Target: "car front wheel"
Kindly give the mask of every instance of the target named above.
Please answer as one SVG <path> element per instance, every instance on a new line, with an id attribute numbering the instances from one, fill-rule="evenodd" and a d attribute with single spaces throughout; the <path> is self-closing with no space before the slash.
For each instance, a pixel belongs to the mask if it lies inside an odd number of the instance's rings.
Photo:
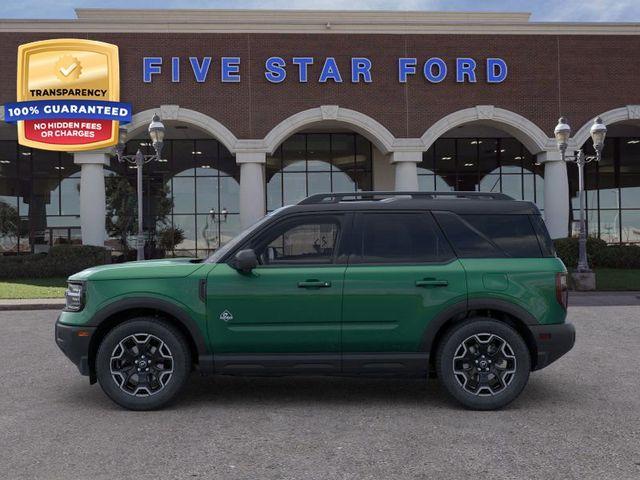
<path id="1" fill-rule="evenodd" d="M 441 342 L 436 361 L 438 377 L 449 393 L 465 407 L 476 410 L 492 410 L 502 408 L 519 396 L 528 381 L 530 370 L 530 355 L 526 344 L 518 332 L 507 324 L 488 318 L 474 318 L 466 321 L 448 332 Z"/>
<path id="2" fill-rule="evenodd" d="M 182 334 L 166 321 L 150 317 L 143 317 L 129 320 L 117 326 L 106 335 L 99 346 L 96 359 L 96 368 L 97 378 L 104 392 L 115 402 L 125 408 L 132 410 L 150 410 L 162 407 L 174 399 L 185 384 L 191 370 L 191 361 L 189 348 Z"/>

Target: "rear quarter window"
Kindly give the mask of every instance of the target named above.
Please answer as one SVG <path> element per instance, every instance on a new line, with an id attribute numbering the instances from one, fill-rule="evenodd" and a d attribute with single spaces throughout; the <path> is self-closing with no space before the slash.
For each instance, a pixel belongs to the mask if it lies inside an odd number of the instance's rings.
<path id="1" fill-rule="evenodd" d="M 510 215 L 480 214 L 478 215 L 461 215 L 464 220 L 491 240 L 505 253 L 510 257 L 523 258 L 534 258 L 541 257 L 542 253 L 538 239 L 529 215 Z"/>
<path id="2" fill-rule="evenodd" d="M 457 215 L 450 212 L 439 212 L 436 216 L 447 237 L 453 245 L 458 255 L 464 258 L 502 258 L 506 257 L 519 258 L 537 258 L 548 255 L 549 246 L 542 247 L 537 229 L 529 215 L 471 214 Z M 543 225 L 538 227 L 546 231 Z"/>
<path id="3" fill-rule="evenodd" d="M 503 258 L 507 256 L 501 249 L 481 232 L 457 215 L 451 212 L 433 212 L 435 217 L 445 234 L 447 238 L 451 243 L 458 257 L 463 258 Z"/>
<path id="4" fill-rule="evenodd" d="M 550 236 L 541 215 L 531 215 L 530 218 L 531 221 L 538 238 L 539 243 L 544 257 L 556 257 L 556 252 L 555 247 L 553 241 Z"/>

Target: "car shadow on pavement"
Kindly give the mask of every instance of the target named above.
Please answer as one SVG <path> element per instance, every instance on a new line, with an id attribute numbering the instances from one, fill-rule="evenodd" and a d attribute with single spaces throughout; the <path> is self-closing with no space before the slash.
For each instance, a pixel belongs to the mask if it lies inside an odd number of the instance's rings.
<path id="1" fill-rule="evenodd" d="M 278 377 L 274 378 L 217 376 L 213 377 L 199 377 L 195 374 L 174 408 L 199 405 L 210 402 L 226 406 L 246 406 L 271 404 L 275 407 L 284 405 L 293 406 L 301 406 L 318 405 L 342 407 L 352 405 L 385 406 L 392 404 L 400 407 L 427 406 L 431 408 L 440 408 L 466 410 L 450 397 L 437 380 L 385 378 L 296 377 Z M 531 381 L 519 398 L 505 409 L 520 409 L 543 408 L 547 405 L 573 402 L 570 394 L 564 389 L 545 379 L 532 377 Z"/>
<path id="2" fill-rule="evenodd" d="M 193 376 L 179 403 L 185 405 L 210 401 L 220 404 L 250 405 L 255 404 L 294 405 L 323 404 L 341 406 L 366 402 L 370 404 L 413 404 L 427 402 L 441 406 L 450 402 L 437 382 L 418 379 L 341 378 L 337 377 L 238 377 L 222 376 L 197 378 Z"/>
<path id="3" fill-rule="evenodd" d="M 256 407 L 308 407 L 313 405 L 325 407 L 343 407 L 365 405 L 373 407 L 379 406 L 422 407 L 451 409 L 464 411 L 465 409 L 452 399 L 436 379 L 390 378 L 297 377 L 262 377 L 202 376 L 194 373 L 176 401 L 164 410 L 187 410 L 204 406 L 245 408 Z M 519 398 L 505 409 L 509 410 L 539 408 L 551 405 L 557 405 L 575 401 L 565 388 L 557 386 L 554 382 L 532 376 L 531 380 Z M 77 403 L 85 408 L 89 405 L 108 410 L 122 410 L 109 400 L 97 384 L 90 387 L 84 381 L 65 390 L 65 404 Z"/>

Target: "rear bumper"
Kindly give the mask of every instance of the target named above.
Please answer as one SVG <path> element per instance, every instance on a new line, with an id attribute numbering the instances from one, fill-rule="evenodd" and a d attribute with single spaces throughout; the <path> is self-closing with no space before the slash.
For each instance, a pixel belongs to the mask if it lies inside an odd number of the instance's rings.
<path id="1" fill-rule="evenodd" d="M 538 370 L 544 368 L 571 350 L 575 342 L 575 329 L 573 325 L 568 323 L 553 325 L 541 325 L 529 326 L 536 343 L 537 353 L 537 360 L 535 364 L 534 370 Z"/>
<path id="2" fill-rule="evenodd" d="M 87 327 L 67 325 L 60 323 L 59 317 L 55 325 L 55 337 L 56 343 L 62 351 L 77 367 L 82 375 L 88 376 L 90 374 L 89 361 L 89 348 L 92 336 L 95 331 L 96 327 Z"/>

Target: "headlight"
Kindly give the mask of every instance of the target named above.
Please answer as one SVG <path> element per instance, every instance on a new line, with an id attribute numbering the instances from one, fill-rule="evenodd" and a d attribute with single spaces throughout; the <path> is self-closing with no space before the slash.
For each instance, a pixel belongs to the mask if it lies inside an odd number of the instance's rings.
<path id="1" fill-rule="evenodd" d="M 83 309 L 84 303 L 84 285 L 81 283 L 74 283 L 68 282 L 68 286 L 65 295 L 66 304 L 65 306 L 65 310 L 70 311 L 79 311 Z"/>

